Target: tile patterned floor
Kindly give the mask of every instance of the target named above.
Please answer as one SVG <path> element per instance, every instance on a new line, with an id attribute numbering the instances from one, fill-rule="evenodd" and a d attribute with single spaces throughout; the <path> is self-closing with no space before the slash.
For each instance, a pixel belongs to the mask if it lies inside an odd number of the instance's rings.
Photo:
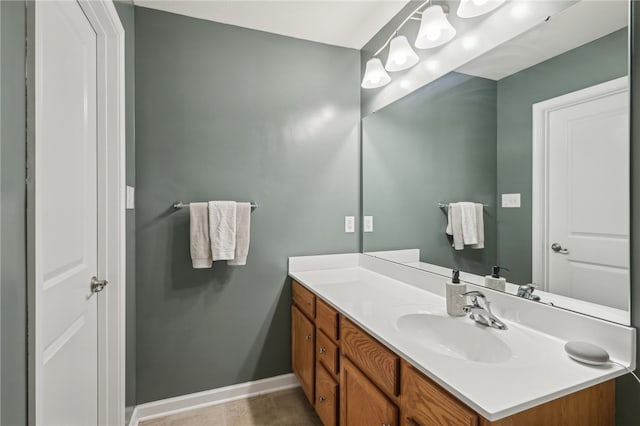
<path id="1" fill-rule="evenodd" d="M 295 388 L 209 407 L 194 410 L 166 417 L 141 422 L 139 426 L 323 426 L 300 388 Z"/>

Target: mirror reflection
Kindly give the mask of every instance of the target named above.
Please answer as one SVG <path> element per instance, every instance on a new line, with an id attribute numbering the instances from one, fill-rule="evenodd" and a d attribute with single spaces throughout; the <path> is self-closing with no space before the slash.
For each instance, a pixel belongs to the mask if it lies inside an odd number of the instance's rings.
<path id="1" fill-rule="evenodd" d="M 544 302 L 623 323 L 629 322 L 629 218 L 628 3 L 621 1 L 593 2 L 583 1 L 572 5 L 543 23 L 362 119 L 363 177 L 364 253 L 449 275 L 451 268 L 463 271 L 463 279 Z"/>

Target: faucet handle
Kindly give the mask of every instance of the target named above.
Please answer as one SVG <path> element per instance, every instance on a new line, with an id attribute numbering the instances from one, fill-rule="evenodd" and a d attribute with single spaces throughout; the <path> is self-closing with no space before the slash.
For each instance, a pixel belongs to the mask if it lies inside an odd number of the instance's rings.
<path id="1" fill-rule="evenodd" d="M 537 287 L 537 286 L 531 283 L 527 284 L 526 284 L 518 286 L 518 290 L 517 292 L 519 297 L 524 297 L 532 294 Z"/>
<path id="2" fill-rule="evenodd" d="M 482 292 L 475 290 L 463 293 L 462 296 L 469 297 L 471 297 L 472 302 L 473 306 L 480 307 L 479 303 L 478 298 L 480 298 L 486 301 L 486 297 L 485 296 Z"/>

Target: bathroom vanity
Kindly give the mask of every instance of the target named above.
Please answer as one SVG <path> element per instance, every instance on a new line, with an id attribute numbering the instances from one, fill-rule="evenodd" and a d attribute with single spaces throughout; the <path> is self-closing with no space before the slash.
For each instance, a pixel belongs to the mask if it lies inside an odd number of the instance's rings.
<path id="1" fill-rule="evenodd" d="M 443 297 L 445 277 L 426 272 L 404 270 L 391 262 L 358 254 L 345 255 L 290 258 L 289 274 L 292 278 L 292 366 L 305 394 L 325 425 L 587 425 L 613 425 L 615 421 L 615 390 L 613 378 L 625 373 L 624 369 L 616 365 L 594 368 L 571 361 L 563 351 L 562 336 L 547 335 L 544 323 L 563 321 L 570 334 L 590 339 L 606 347 L 616 361 L 633 366 L 633 329 L 538 304 L 531 304 L 503 294 L 483 289 L 488 298 L 494 301 L 495 310 L 509 325 L 505 331 L 479 326 L 467 317 L 447 317 Z M 538 330 L 529 322 L 541 313 L 535 309 L 546 309 L 551 312 Z"/>

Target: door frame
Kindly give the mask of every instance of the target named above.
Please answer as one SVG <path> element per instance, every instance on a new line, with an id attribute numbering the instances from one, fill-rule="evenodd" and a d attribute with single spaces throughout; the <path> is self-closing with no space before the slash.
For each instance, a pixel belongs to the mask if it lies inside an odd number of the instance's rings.
<path id="1" fill-rule="evenodd" d="M 627 91 L 629 90 L 629 76 L 625 76 L 537 103 L 532 105 L 533 121 L 532 147 L 533 151 L 532 162 L 532 282 L 540 286 L 541 290 L 548 291 L 548 249 L 549 244 L 548 229 L 548 212 L 549 204 L 548 195 L 549 189 L 548 174 L 549 150 L 550 138 L 548 132 L 550 114 L 558 110 L 588 102 Z"/>
<path id="2" fill-rule="evenodd" d="M 98 298 L 98 426 L 125 424 L 125 295 L 126 291 L 125 162 L 125 32 L 112 0 L 77 0 L 80 6 L 97 35 L 97 100 L 98 234 L 98 275 L 110 282 Z M 27 225 L 28 324 L 28 423 L 34 426 L 37 422 L 40 379 L 36 361 L 39 331 L 37 318 L 38 298 L 35 276 L 36 267 L 35 202 L 35 172 L 37 161 L 35 155 L 36 113 L 35 84 L 36 54 L 35 43 L 36 25 L 35 2 L 27 1 Z"/>

